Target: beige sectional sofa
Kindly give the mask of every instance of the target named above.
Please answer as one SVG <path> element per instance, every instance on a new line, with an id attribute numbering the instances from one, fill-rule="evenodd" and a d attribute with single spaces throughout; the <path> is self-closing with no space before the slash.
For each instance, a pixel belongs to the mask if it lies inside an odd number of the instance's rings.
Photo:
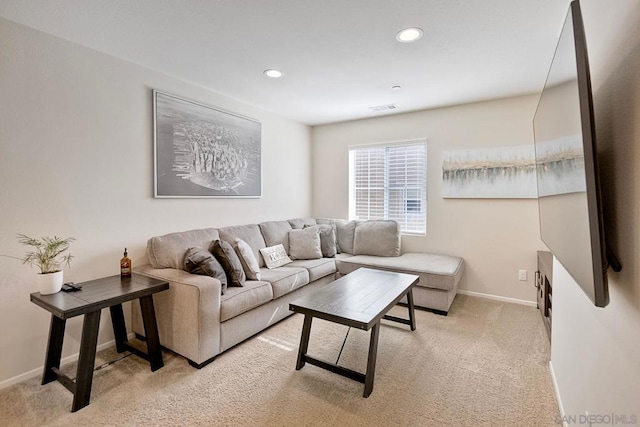
<path id="1" fill-rule="evenodd" d="M 415 305 L 446 315 L 454 297 L 464 268 L 463 260 L 459 257 L 416 253 L 400 254 L 400 233 L 398 224 L 392 221 L 351 221 L 328 219 L 299 218 L 285 221 L 272 221 L 264 223 L 185 231 L 151 238 L 146 246 L 150 264 L 136 268 L 136 272 L 169 281 L 170 290 L 153 295 L 161 345 L 187 358 L 190 364 L 199 368 L 212 361 L 216 356 L 291 314 L 288 307 L 290 302 L 307 294 L 360 267 L 367 267 L 418 274 L 421 280 L 414 290 Z M 260 265 L 260 280 L 247 280 L 243 287 L 229 287 L 221 295 L 221 281 L 209 276 L 192 274 L 184 270 L 184 255 L 192 247 L 208 248 L 217 238 L 233 244 L 238 238 L 248 243 Z M 289 231 L 324 223 L 333 227 L 340 252 L 333 258 L 296 260 L 279 268 L 267 269 L 259 249 L 280 244 L 289 252 Z M 143 336 L 143 328 L 139 310 L 134 304 L 133 321 L 134 332 Z"/>

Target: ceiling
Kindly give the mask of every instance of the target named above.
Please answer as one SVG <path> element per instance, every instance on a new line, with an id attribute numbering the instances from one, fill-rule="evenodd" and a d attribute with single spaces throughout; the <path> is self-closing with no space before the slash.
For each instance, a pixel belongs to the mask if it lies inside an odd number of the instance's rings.
<path id="1" fill-rule="evenodd" d="M 369 107 L 396 103 L 399 113 L 532 93 L 541 91 L 570 0 L 188 0 L 47 0 L 1 0 L 0 16 L 97 50 L 203 86 L 219 93 L 309 125 L 315 125 L 391 114 L 370 111 Z M 414 43 L 398 43 L 395 38 L 397 31 L 409 27 L 421 27 L 425 37 Z M 280 69 L 285 75 L 279 79 L 271 79 L 262 74 L 268 68 Z M 393 85 L 401 85 L 401 90 L 391 90 Z"/>

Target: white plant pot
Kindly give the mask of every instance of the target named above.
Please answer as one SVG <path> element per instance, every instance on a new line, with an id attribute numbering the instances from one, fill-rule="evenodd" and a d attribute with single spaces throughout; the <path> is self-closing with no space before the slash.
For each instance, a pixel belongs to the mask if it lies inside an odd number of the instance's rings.
<path id="1" fill-rule="evenodd" d="M 40 274 L 42 273 L 36 275 L 36 281 L 38 289 L 41 295 L 46 295 L 55 293 L 60 291 L 62 287 L 63 283 L 63 271 L 62 270 L 52 273 Z"/>

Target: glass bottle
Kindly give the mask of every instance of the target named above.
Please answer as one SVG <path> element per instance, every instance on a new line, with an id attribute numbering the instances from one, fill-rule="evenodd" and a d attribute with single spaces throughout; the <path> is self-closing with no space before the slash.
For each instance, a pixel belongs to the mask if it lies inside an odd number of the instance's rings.
<path id="1" fill-rule="evenodd" d="M 125 248 L 124 252 L 124 256 L 120 261 L 121 278 L 122 277 L 130 277 L 131 275 L 131 261 L 128 257 L 127 248 Z"/>

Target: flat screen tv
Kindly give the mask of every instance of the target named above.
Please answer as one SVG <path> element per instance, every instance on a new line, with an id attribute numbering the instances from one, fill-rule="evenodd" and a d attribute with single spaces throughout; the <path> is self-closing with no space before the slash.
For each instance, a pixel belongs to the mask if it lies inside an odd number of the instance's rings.
<path id="1" fill-rule="evenodd" d="M 586 42 L 579 1 L 574 0 L 570 6 L 535 115 L 533 120 L 541 238 L 594 304 L 599 307 L 605 307 L 609 302 L 607 271 L 610 264 L 616 271 L 620 266 L 614 256 L 606 249 L 597 160 L 595 123 Z"/>

